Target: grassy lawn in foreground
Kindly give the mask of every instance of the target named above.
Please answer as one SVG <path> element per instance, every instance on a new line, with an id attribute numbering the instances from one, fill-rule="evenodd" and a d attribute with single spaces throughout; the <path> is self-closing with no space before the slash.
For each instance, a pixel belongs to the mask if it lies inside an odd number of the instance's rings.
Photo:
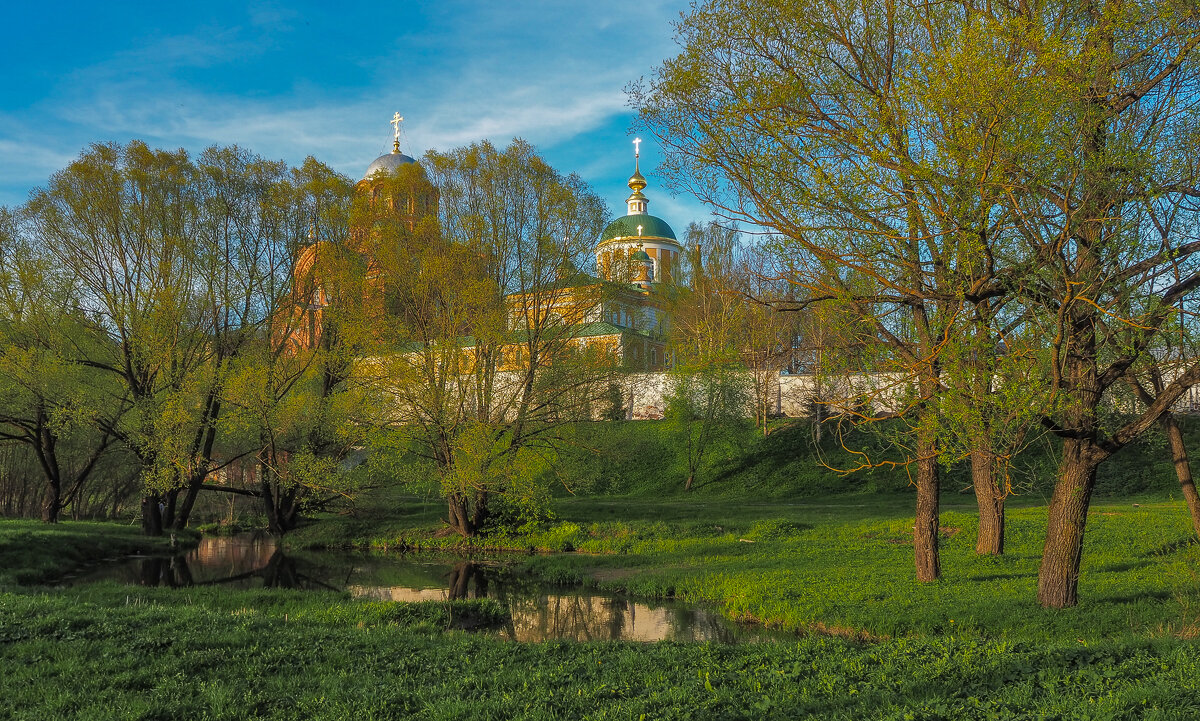
<path id="1" fill-rule="evenodd" d="M 1080 608 L 1054 612 L 1034 607 L 1032 591 L 1045 512 L 1039 505 L 1014 509 L 1008 558 L 975 559 L 972 516 L 962 507 L 944 514 L 946 579 L 924 586 L 911 582 L 910 512 L 906 496 L 844 496 L 787 504 L 578 499 L 558 503 L 559 519 L 527 534 L 493 540 L 512 546 L 548 539 L 573 543 L 584 553 L 521 556 L 522 565 L 543 576 L 710 602 L 730 613 L 812 632 L 791 642 L 757 645 L 594 643 L 517 644 L 454 630 L 454 618 L 502 615 L 492 602 L 402 604 L 363 601 L 332 593 L 143 588 L 107 584 L 52 591 L 10 585 L 0 603 L 0 718 L 183 718 L 660 719 L 865 718 L 872 719 L 1073 718 L 1184 719 L 1200 717 L 1200 648 L 1194 643 L 1197 553 L 1180 503 L 1147 498 L 1099 503 L 1089 526 Z M 8 578 L 45 578 L 117 538 L 136 544 L 128 529 L 95 524 L 0 523 L 0 555 Z M 409 536 L 431 535 L 436 524 L 417 513 Z"/>
<path id="2" fill-rule="evenodd" d="M 573 550 L 577 553 L 523 556 L 519 565 L 536 575 L 563 583 L 581 583 L 647 597 L 671 597 L 708 604 L 733 617 L 787 629 L 868 637 L 924 636 L 951 633 L 959 636 L 1031 641 L 1192 636 L 1200 632 L 1200 554 L 1182 501 L 1152 496 L 1096 501 L 1089 518 L 1080 583 L 1082 604 L 1076 609 L 1049 611 L 1035 605 L 1036 579 L 1046 522 L 1046 507 L 1027 497 L 1013 503 L 1008 515 L 1007 552 L 1002 558 L 974 555 L 977 523 L 972 504 L 961 496 L 948 496 L 942 516 L 943 579 L 933 584 L 916 583 L 912 567 L 912 498 L 905 494 L 861 494 L 783 502 L 737 504 L 730 501 L 601 497 L 562 499 L 556 503 L 557 519 L 525 530 L 468 540 L 452 536 L 435 537 L 438 521 L 414 514 L 409 523 L 373 526 L 368 519 L 327 522 L 302 531 L 289 541 L 292 546 L 349 545 L 379 548 L 424 548 Z"/>

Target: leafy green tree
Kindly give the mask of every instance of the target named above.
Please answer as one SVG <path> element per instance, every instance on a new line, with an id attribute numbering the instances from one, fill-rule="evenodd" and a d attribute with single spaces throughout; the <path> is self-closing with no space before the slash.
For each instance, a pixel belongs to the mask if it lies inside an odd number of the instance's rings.
<path id="1" fill-rule="evenodd" d="M 79 498 L 114 440 L 102 419 L 108 395 L 113 392 L 95 370 L 73 362 L 78 347 L 88 345 L 87 330 L 76 307 L 76 300 L 71 288 L 46 257 L 38 255 L 21 234 L 16 214 L 0 207 L 0 439 L 25 445 L 45 480 L 41 514 L 42 520 L 54 524 L 65 506 Z"/>
<path id="2" fill-rule="evenodd" d="M 830 0 L 784 4 L 765 0 L 729 0 L 702 4 L 678 26 L 684 53 L 665 64 L 638 96 L 643 118 L 670 150 L 667 171 L 730 217 L 766 226 L 784 236 L 818 273 L 795 276 L 809 303 L 835 298 L 855 308 L 878 342 L 874 368 L 910 376 L 917 492 L 916 555 L 919 580 L 937 577 L 938 414 L 947 349 L 954 345 L 986 352 L 1007 322 L 988 324 L 1005 316 L 1028 327 L 1049 359 L 1045 392 L 1036 399 L 1043 424 L 1063 438 L 1064 455 L 1051 508 L 1037 597 L 1044 606 L 1074 606 L 1086 513 L 1098 464 L 1149 426 L 1200 376 L 1200 367 L 1183 370 L 1142 414 L 1110 433 L 1101 428 L 1098 411 L 1102 398 L 1151 347 L 1164 322 L 1199 281 L 1190 260 L 1197 248 L 1189 198 L 1194 191 L 1197 13 L 1188 2 L 1149 3 L 904 5 L 890 1 L 864 8 Z M 973 316 L 984 322 L 983 333 L 964 333 L 962 319 Z M 867 291 L 847 287 L 850 272 L 871 282 Z M 1164 219 L 1180 213 L 1187 219 L 1163 236 Z"/>
<path id="3" fill-rule="evenodd" d="M 78 362 L 107 373 L 122 389 L 116 396 L 125 406 L 109 430 L 140 460 L 145 491 L 142 503 L 143 529 L 150 535 L 161 533 L 165 525 L 184 527 L 206 478 L 217 467 L 214 458 L 224 398 L 223 390 L 235 359 L 248 342 L 270 335 L 270 326 L 290 292 L 291 267 L 305 227 L 296 211 L 297 195 L 283 163 L 267 161 L 238 148 L 210 148 L 195 162 L 184 153 L 153 150 L 137 140 L 127 145 L 94 145 L 31 197 L 29 211 L 38 244 L 69 275 L 93 332 L 105 340 L 92 345 Z"/>
<path id="4" fill-rule="evenodd" d="M 1192 196 L 1198 180 L 1194 156 L 1200 113 L 1196 47 L 1200 44 L 1200 16 L 1192 3 L 1105 3 L 1079 7 L 1068 4 L 1023 9 L 1008 25 L 1013 43 L 1019 41 L 1032 61 L 1016 78 L 1019 94 L 1036 102 L 1041 111 L 1026 117 L 1029 125 L 1003 142 L 1024 147 L 1005 167 L 1004 180 L 1021 184 L 1008 202 L 1023 222 L 1017 224 L 1023 255 L 1034 262 L 1018 291 L 1042 328 L 1048 350 L 1050 403 L 1044 421 L 1063 441 L 1063 456 L 1051 505 L 1038 585 L 1038 602 L 1051 607 L 1075 606 L 1087 513 L 1099 465 L 1153 424 L 1200 376 L 1200 367 L 1194 361 L 1182 369 L 1145 410 L 1112 429 L 1102 424 L 1101 403 L 1143 359 L 1153 354 L 1178 313 L 1178 304 L 1200 284 L 1197 268 L 1196 214 Z"/>
<path id="5" fill-rule="evenodd" d="M 579 265 L 603 227 L 604 205 L 578 178 L 554 171 L 527 143 L 517 140 L 502 151 L 485 142 L 443 154 L 429 153 L 423 163 L 439 196 L 437 215 L 408 222 L 374 222 L 395 252 L 384 275 L 395 280 L 390 292 L 397 315 L 396 347 L 383 372 L 395 390 L 393 425 L 409 434 L 417 454 L 434 464 L 447 502 L 449 528 L 469 536 L 489 524 L 496 501 L 519 504 L 536 503 L 542 494 L 526 482 L 543 474 L 532 472 L 540 453 L 556 446 L 561 424 L 588 415 L 613 383 L 614 361 L 605 349 L 590 345 L 578 335 L 593 301 L 562 269 Z"/>
<path id="6" fill-rule="evenodd" d="M 282 535 L 296 527 L 302 511 L 353 495 L 347 460 L 364 442 L 372 418 L 365 411 L 368 383 L 359 360 L 377 347 L 381 318 L 374 304 L 362 245 L 351 227 L 353 196 L 348 180 L 310 157 L 276 190 L 286 195 L 278 201 L 287 245 L 270 246 L 281 253 L 282 264 L 271 263 L 259 302 L 264 304 L 263 322 L 254 326 L 254 334 L 239 349 L 221 393 L 229 417 L 221 425 L 226 434 L 225 454 L 232 458 L 250 458 L 255 471 L 253 489 L 205 485 L 211 489 L 259 497 L 271 534 Z M 298 263 L 292 249 L 303 241 L 306 249 Z"/>
<path id="7" fill-rule="evenodd" d="M 736 256 L 740 248 L 740 237 L 736 230 L 713 223 L 702 225 L 692 223 L 687 230 L 687 246 L 682 259 L 678 283 L 671 289 L 670 308 L 669 352 L 673 360 L 666 397 L 665 415 L 684 457 L 686 471 L 685 490 L 691 490 L 706 461 L 743 425 L 749 413 L 756 405 L 751 395 L 752 379 L 743 358 L 748 324 L 752 318 L 750 307 L 738 285 Z"/>
<path id="8" fill-rule="evenodd" d="M 794 309 L 833 301 L 855 316 L 853 346 L 879 378 L 903 378 L 911 389 L 902 404 L 914 438 L 907 445 L 917 491 L 914 562 L 920 581 L 938 578 L 939 484 L 935 399 L 942 385 L 939 355 L 951 326 L 972 297 L 995 287 L 994 272 L 973 249 L 1001 227 L 1005 217 L 991 212 L 997 190 L 979 182 L 996 150 L 987 147 L 987 118 L 946 122 L 925 92 L 937 66 L 926 59 L 961 42 L 952 13 L 904 8 L 892 2 L 860 9 L 832 0 L 792 3 L 734 0 L 702 4 L 677 26 L 683 51 L 634 94 L 643 120 L 667 148 L 665 171 L 677 186 L 689 188 L 728 218 L 775 231 L 787 252 L 787 279 L 796 286 Z M 877 393 L 894 394 L 891 381 Z"/>
<path id="9" fill-rule="evenodd" d="M 719 454 L 744 434 L 738 432 L 747 426 L 746 413 L 751 404 L 749 380 L 744 367 L 736 363 L 721 363 L 709 359 L 696 365 L 677 364 L 671 371 L 671 379 L 666 398 L 665 417 L 676 444 L 682 453 L 686 472 L 684 490 L 690 490 L 695 486 L 700 474 L 715 455 Z"/>
<path id="10" fill-rule="evenodd" d="M 741 247 L 732 282 L 745 301 L 738 344 L 739 355 L 750 376 L 755 419 L 764 436 L 770 433 L 770 419 L 782 394 L 779 377 L 784 371 L 795 369 L 800 361 L 804 337 L 812 326 L 811 312 L 784 312 L 779 309 L 786 306 L 792 295 L 793 287 L 780 277 L 774 266 L 772 249 L 761 244 Z"/>

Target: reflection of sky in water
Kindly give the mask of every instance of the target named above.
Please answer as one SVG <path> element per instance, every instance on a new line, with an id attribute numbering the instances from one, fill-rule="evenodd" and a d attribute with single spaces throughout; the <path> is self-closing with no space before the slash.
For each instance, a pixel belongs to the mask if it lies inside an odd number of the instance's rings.
<path id="1" fill-rule="evenodd" d="M 493 582 L 485 595 L 506 604 L 512 618 L 511 624 L 497 632 L 501 637 L 519 641 L 540 641 L 554 639 L 586 641 L 601 640 L 657 641 L 661 640 L 730 642 L 762 640 L 753 629 L 740 628 L 718 614 L 705 610 L 685 607 L 681 604 L 651 604 L 633 601 L 610 594 L 566 591 L 555 593 L 513 591 Z M 354 596 L 384 601 L 446 601 L 451 598 L 448 588 L 417 588 L 352 585 L 346 588 Z"/>
<path id="2" fill-rule="evenodd" d="M 427 601 L 449 601 L 449 590 L 445 588 L 416 588 L 351 585 L 345 589 L 353 596 L 380 601 L 414 602 Z"/>
<path id="3" fill-rule="evenodd" d="M 228 538 L 206 537 L 187 554 L 173 558 L 137 558 L 99 568 L 64 582 L 74 584 L 106 580 L 149 586 L 188 586 L 211 585 L 238 588 L 291 588 L 344 591 L 354 596 L 383 601 L 445 601 L 455 598 L 493 598 L 505 606 L 511 614 L 511 622 L 494 633 L 499 637 L 517 641 L 568 640 L 692 641 L 749 642 L 776 639 L 782 635 L 736 625 L 717 613 L 672 602 L 643 602 L 592 590 L 559 588 L 502 573 L 499 564 L 469 562 L 447 563 L 411 556 L 335 552 L 283 554 L 269 536 L 244 535 Z"/>

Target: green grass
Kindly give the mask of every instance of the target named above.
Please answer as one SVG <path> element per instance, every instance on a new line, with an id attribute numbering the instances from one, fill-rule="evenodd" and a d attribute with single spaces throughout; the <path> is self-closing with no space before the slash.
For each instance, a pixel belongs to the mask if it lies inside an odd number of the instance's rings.
<path id="1" fill-rule="evenodd" d="M 323 594 L 189 591 L 102 586 L 58 594 L 14 593 L 0 595 L 0 692 L 9 718 L 280 719 L 469 719 L 786 718 L 860 719 L 1108 718 L 1183 719 L 1200 715 L 1200 653 L 1194 645 L 1162 640 L 1131 643 L 1016 643 L 945 636 L 864 643 L 811 635 L 791 643 L 757 645 L 588 643 L 515 644 L 447 629 L 444 618 L 414 612 L 409 618 L 393 609 L 441 605 L 360 603 Z"/>
<path id="2" fill-rule="evenodd" d="M 756 620 L 780 628 L 874 637 L 936 636 L 947 633 L 970 638 L 1030 641 L 1159 637 L 1200 631 L 1200 546 L 1196 545 L 1182 501 L 1099 503 L 1090 517 L 1080 581 L 1081 607 L 1062 611 L 1047 611 L 1034 604 L 1037 573 L 1046 520 L 1045 507 L 1014 508 L 1009 514 L 1007 555 L 997 558 L 975 556 L 976 519 L 964 503 L 942 514 L 942 580 L 932 584 L 916 583 L 912 566 L 912 515 L 903 497 L 890 503 L 773 505 L 755 507 L 756 521 L 725 504 L 696 504 L 675 509 L 676 519 L 607 522 L 580 526 L 588 538 L 577 543 L 579 549 L 610 554 L 539 556 L 523 560 L 523 566 L 542 576 L 650 596 L 669 596 L 715 606 L 731 617 Z M 577 508 L 578 516 L 593 516 L 594 511 Z"/>
<path id="3" fill-rule="evenodd" d="M 902 460 L 879 433 L 887 425 L 843 426 L 840 437 L 828 423 L 820 443 L 814 442 L 813 429 L 808 420 L 773 420 L 771 434 L 765 437 L 749 422 L 733 433 L 727 442 L 708 455 L 690 497 L 744 500 L 815 498 L 837 495 L 904 491 L 910 481 L 904 468 L 877 467 L 844 475 L 831 469 L 852 469 L 866 458 L 874 462 Z M 683 486 L 687 474 L 670 425 L 665 420 L 609 423 L 580 423 L 563 427 L 564 442 L 545 480 L 562 495 L 570 494 L 661 498 L 684 495 Z M 1141 493 L 1167 493 L 1177 485 L 1165 437 L 1157 426 L 1108 460 L 1098 469 L 1097 494 L 1118 497 Z M 1060 444 L 1053 437 L 1043 437 L 1031 445 L 1014 460 L 1013 480 L 1022 496 L 1049 497 L 1052 491 Z M 969 470 L 964 462 L 943 467 L 943 486 L 951 491 L 970 486 Z M 1200 418 L 1180 417 L 1188 448 L 1200 448 Z"/>
<path id="4" fill-rule="evenodd" d="M 0 718 L 283 719 L 639 719 L 987 719 L 992 718 L 1191 719 L 1200 712 L 1200 547 L 1193 543 L 1183 503 L 1152 495 L 1097 503 L 1089 523 L 1079 609 L 1047 612 L 1032 603 L 1045 511 L 1038 498 L 1017 498 L 1010 513 L 1009 554 L 1002 559 L 975 558 L 972 499 L 952 493 L 944 498 L 943 580 L 921 585 L 911 580 L 911 495 L 895 493 L 737 503 L 715 498 L 568 498 L 555 501 L 556 520 L 476 542 L 477 547 L 570 543 L 583 553 L 517 556 L 521 567 L 545 578 L 705 603 L 737 616 L 800 632 L 794 641 L 747 646 L 669 643 L 513 643 L 456 629 L 502 623 L 504 610 L 492 601 L 405 604 L 367 601 L 335 593 L 148 588 L 103 584 L 53 591 L 9 585 L 0 602 Z M 134 529 L 104 525 L 1 522 L 0 571 L 9 583 L 50 579 L 77 563 L 148 546 Z M 389 501 L 405 505 L 402 517 L 378 507 L 306 528 L 296 539 L 387 545 L 396 533 L 438 545 L 452 540 L 432 538 L 440 503 L 395 495 Z"/>
<path id="5" fill-rule="evenodd" d="M 338 523 L 317 524 L 288 540 L 292 547 L 346 545 L 375 548 L 574 549 L 578 553 L 521 555 L 518 568 L 553 582 L 576 583 L 652 598 L 676 598 L 717 608 L 729 616 L 782 629 L 869 638 L 921 637 L 948 634 L 969 638 L 1034 642 L 1049 638 L 1066 642 L 1153 638 L 1200 633 L 1200 555 L 1183 502 L 1152 496 L 1095 503 L 1089 521 L 1080 580 L 1080 608 L 1046 611 L 1035 604 L 1036 580 L 1047 514 L 1039 499 L 1014 499 L 1008 515 L 1006 555 L 984 558 L 974 554 L 977 526 L 972 498 L 954 494 L 943 500 L 941 552 L 944 576 L 933 585 L 914 581 L 911 496 L 892 494 L 831 497 L 804 501 L 736 504 L 717 500 L 561 499 L 555 505 L 557 519 L 518 533 L 503 533 L 467 540 L 454 536 L 435 537 L 437 522 L 414 513 L 409 520 L 422 525 L 397 528 L 385 523 L 373 537 L 365 520 L 351 538 Z"/>
<path id="6" fill-rule="evenodd" d="M 747 498 L 812 497 L 838 493 L 892 491 L 904 488 L 909 481 L 903 470 L 880 468 L 844 476 L 822 465 L 845 469 L 858 461 L 829 434 L 821 444 L 814 444 L 811 425 L 802 421 L 774 422 L 772 433 L 766 437 L 750 423 L 745 423 L 706 455 L 690 496 Z M 545 480 L 563 494 L 657 497 L 682 494 L 687 472 L 670 424 L 664 420 L 608 423 L 580 423 L 564 427 L 565 440 Z M 876 435 L 865 432 L 850 432 L 845 443 L 877 459 L 892 458 Z"/>

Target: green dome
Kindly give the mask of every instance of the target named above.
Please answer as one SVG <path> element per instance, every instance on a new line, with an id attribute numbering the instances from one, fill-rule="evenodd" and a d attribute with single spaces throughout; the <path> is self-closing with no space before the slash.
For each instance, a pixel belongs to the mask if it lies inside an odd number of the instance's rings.
<path id="1" fill-rule="evenodd" d="M 640 249 L 631 254 L 630 259 L 633 261 L 650 261 L 652 260 L 648 254 L 642 249 Z"/>
<path id="2" fill-rule="evenodd" d="M 602 242 L 618 238 L 638 238 L 638 226 L 642 225 L 642 238 L 661 238 L 676 241 L 676 237 L 670 226 L 663 220 L 655 216 L 644 214 L 637 214 L 618 217 L 606 227 L 601 236 L 600 241 Z"/>

